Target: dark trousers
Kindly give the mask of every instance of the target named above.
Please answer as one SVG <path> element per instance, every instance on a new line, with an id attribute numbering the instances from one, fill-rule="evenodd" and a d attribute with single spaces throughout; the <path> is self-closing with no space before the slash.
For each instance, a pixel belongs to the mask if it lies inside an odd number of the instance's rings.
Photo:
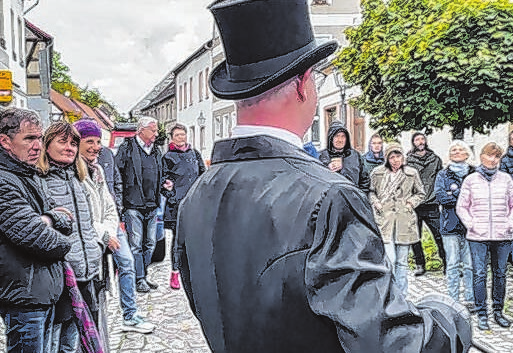
<path id="1" fill-rule="evenodd" d="M 54 318 L 54 306 L 44 308 L 25 308 L 5 307 L 0 309 L 0 314 L 5 322 L 6 346 L 6 352 L 11 353 L 25 352 L 38 353 L 46 353 L 51 351 L 53 322 Z"/>
<path id="2" fill-rule="evenodd" d="M 446 257 L 443 245 L 442 237 L 440 233 L 440 213 L 437 205 L 431 205 L 427 206 L 421 206 L 415 209 L 417 216 L 417 223 L 419 235 L 422 238 L 422 230 L 423 222 L 425 223 L 431 232 L 437 245 L 439 255 L 443 262 L 444 270 L 446 269 Z M 425 267 L 425 258 L 422 247 L 421 242 L 417 242 L 412 246 L 415 258 L 416 265 Z"/>
<path id="3" fill-rule="evenodd" d="M 169 222 L 169 228 L 172 230 L 173 234 L 173 240 L 171 246 L 171 258 L 172 270 L 175 271 L 179 271 L 181 266 L 181 258 L 183 251 L 183 247 L 178 241 L 178 237 L 176 231 L 176 221 L 174 222 Z"/>
<path id="4" fill-rule="evenodd" d="M 493 310 L 502 312 L 504 305 L 504 301 L 506 290 L 506 281 L 507 259 L 511 249 L 512 241 L 469 241 L 473 265 L 473 281 L 475 304 L 478 316 L 487 316 L 487 288 L 486 290 L 488 261 L 489 255 L 492 271 L 492 288 Z"/>

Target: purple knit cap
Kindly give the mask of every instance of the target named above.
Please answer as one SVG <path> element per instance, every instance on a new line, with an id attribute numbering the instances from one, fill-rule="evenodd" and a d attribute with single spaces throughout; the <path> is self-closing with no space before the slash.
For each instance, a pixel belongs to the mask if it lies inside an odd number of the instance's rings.
<path id="1" fill-rule="evenodd" d="M 73 125 L 77 130 L 81 136 L 81 138 L 94 137 L 100 137 L 100 139 L 102 135 L 101 128 L 95 121 L 91 120 L 81 119 L 74 123 Z"/>

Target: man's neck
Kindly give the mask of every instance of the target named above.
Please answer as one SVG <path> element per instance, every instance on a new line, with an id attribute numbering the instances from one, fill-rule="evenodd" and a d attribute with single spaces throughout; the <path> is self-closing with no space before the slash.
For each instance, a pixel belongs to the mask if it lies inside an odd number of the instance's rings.
<path id="1" fill-rule="evenodd" d="M 423 156 L 427 153 L 426 149 L 422 149 L 424 150 L 417 150 L 415 154 L 420 155 L 418 156 Z"/>

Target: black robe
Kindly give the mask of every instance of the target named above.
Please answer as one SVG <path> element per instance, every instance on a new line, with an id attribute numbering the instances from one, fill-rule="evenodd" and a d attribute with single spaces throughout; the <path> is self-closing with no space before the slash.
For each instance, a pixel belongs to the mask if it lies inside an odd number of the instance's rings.
<path id="1" fill-rule="evenodd" d="M 426 298 L 416 306 L 406 301 L 392 280 L 391 270 L 366 195 L 340 174 L 331 172 L 301 149 L 280 139 L 264 135 L 219 141 L 215 144 L 211 167 L 192 188 L 180 206 L 178 228 L 179 241 L 185 246 L 181 271 L 184 285 L 191 307 L 200 322 L 211 349 L 214 353 L 275 352 L 313 353 L 318 352 L 464 352 L 469 348 L 471 332 L 468 315 L 463 307 L 444 296 L 440 299 Z"/>

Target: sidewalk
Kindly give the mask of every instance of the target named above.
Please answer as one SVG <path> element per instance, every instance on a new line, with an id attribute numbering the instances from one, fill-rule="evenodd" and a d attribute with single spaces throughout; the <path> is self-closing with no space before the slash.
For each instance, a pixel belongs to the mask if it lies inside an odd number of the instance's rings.
<path id="1" fill-rule="evenodd" d="M 489 323 L 491 330 L 487 331 L 482 331 L 477 328 L 477 318 L 473 314 L 473 340 L 484 347 L 491 353 L 508 353 L 513 352 L 513 326 L 509 328 L 503 328 L 497 325 L 490 316 Z M 427 272 L 425 276 L 415 277 L 411 270 L 408 277 L 409 285 L 408 299 L 414 302 L 418 300 L 424 295 L 428 293 L 440 293 L 447 294 L 446 281 L 441 271 L 435 272 Z M 511 269 L 507 273 L 506 300 L 505 306 L 506 308 L 506 315 L 513 319 L 513 311 L 511 311 L 513 302 L 513 281 L 511 277 Z M 488 301 L 490 302 L 491 295 L 489 292 Z M 470 352 L 480 352 L 475 349 Z M 489 281 L 488 288 L 491 288 L 491 284 Z"/>
<path id="2" fill-rule="evenodd" d="M 138 294 L 137 300 L 141 314 L 157 326 L 153 334 L 145 335 L 137 333 L 127 333 L 121 331 L 122 316 L 118 298 L 118 292 L 116 286 L 107 298 L 111 353 L 211 353 L 197 321 L 190 310 L 183 290 L 175 291 L 170 289 L 168 284 L 170 267 L 169 258 L 166 258 L 164 262 L 150 268 L 149 279 L 159 284 L 159 289 L 148 294 Z M 494 353 L 509 353 L 513 351 L 513 327 L 509 329 L 501 328 L 490 319 L 491 330 L 484 332 L 477 329 L 475 316 L 474 319 L 474 340 Z M 445 280 L 441 272 L 428 272 L 425 276 L 415 277 L 411 271 L 409 277 L 409 295 L 408 299 L 414 302 L 427 293 L 446 293 Z M 507 289 L 507 309 L 513 304 L 513 280 L 509 274 Z M 0 352 L 5 352 L 5 336 L 0 333 Z M 0 332 L 5 331 L 3 326 L 0 322 Z M 509 310 L 508 315 L 513 318 L 513 312 Z M 478 350 L 471 350 L 472 353 L 478 353 Z"/>

